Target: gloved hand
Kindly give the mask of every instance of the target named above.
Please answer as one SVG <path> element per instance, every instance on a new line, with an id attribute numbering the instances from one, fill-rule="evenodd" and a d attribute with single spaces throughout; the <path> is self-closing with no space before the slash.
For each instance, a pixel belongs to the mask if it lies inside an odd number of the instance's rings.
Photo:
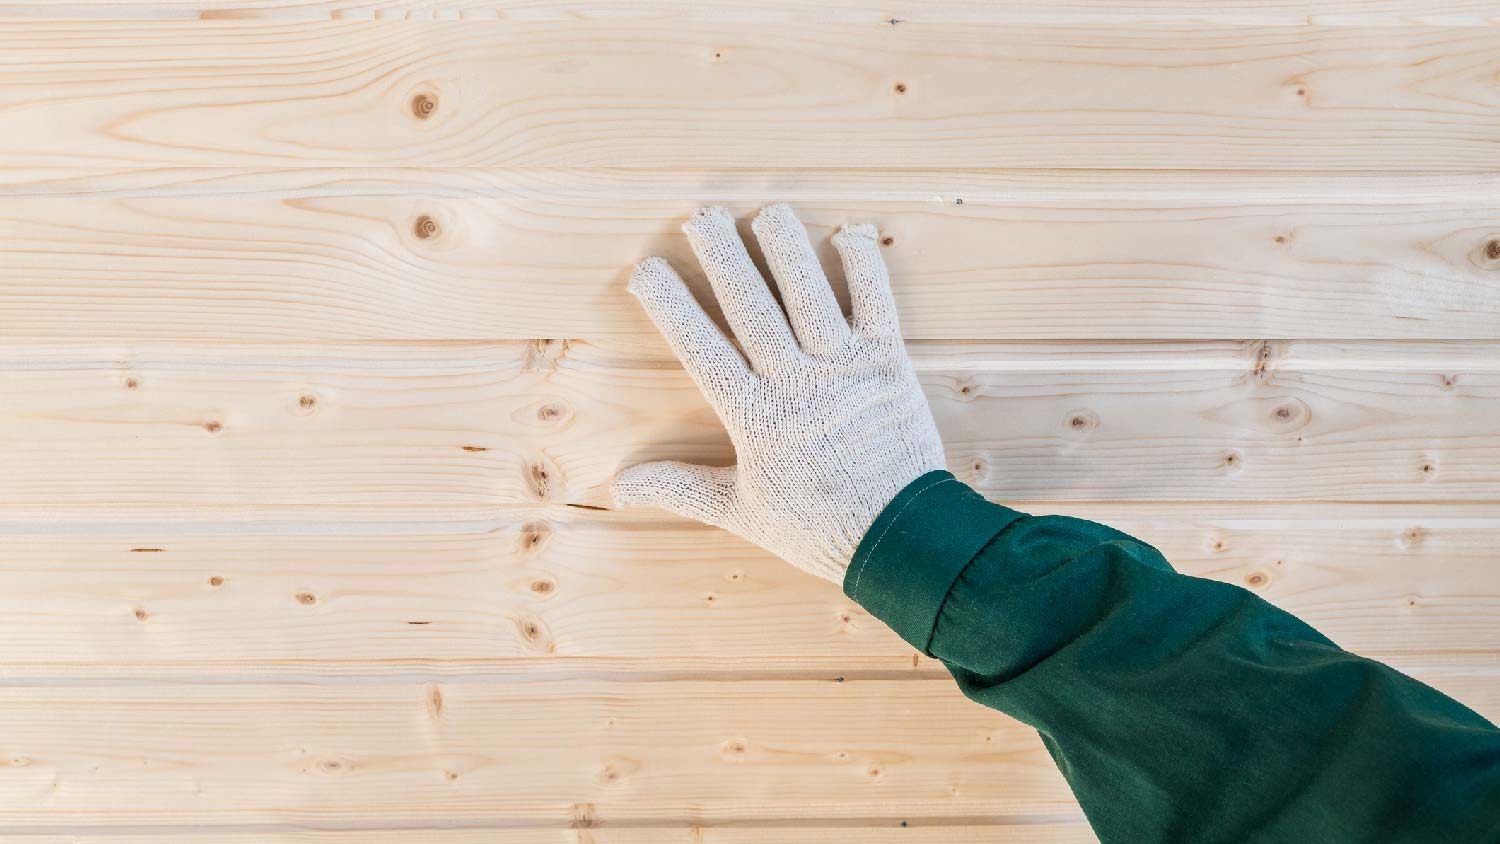
<path id="1" fill-rule="evenodd" d="M 728 429 L 739 460 L 735 467 L 711 467 L 664 460 L 623 470 L 612 485 L 616 505 L 653 505 L 726 529 L 761 546 L 814 575 L 840 583 L 858 545 L 881 510 L 910 481 L 945 466 L 942 443 L 903 346 L 886 270 L 872 225 L 847 225 L 833 237 L 850 289 L 853 317 L 844 317 L 799 220 L 785 204 L 764 208 L 752 225 L 785 304 L 785 315 L 747 253 L 730 214 L 723 208 L 700 208 L 683 227 L 743 352 L 736 349 L 707 316 L 677 274 L 660 258 L 647 258 L 635 268 L 628 288 L 639 300 Z"/>

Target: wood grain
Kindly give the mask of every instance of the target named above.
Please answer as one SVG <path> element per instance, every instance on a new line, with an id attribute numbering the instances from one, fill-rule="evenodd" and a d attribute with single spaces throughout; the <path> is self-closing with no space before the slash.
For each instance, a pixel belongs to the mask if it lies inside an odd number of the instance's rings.
<path id="1" fill-rule="evenodd" d="M 851 680 L 841 682 L 466 682 L 441 684 L 77 686 L 0 689 L 7 720 L 9 771 L 0 781 L 0 822 L 41 832 L 63 826 L 84 831 L 94 825 L 261 824 L 274 827 L 356 823 L 361 826 L 487 823 L 563 827 L 579 824 L 657 823 L 670 818 L 708 826 L 782 818 L 793 804 L 804 819 L 939 820 L 976 816 L 1072 823 L 1078 808 L 1036 734 L 1018 722 L 964 700 L 950 681 Z M 1481 712 L 1495 713 L 1500 699 L 1491 680 L 1462 694 Z M 1455 677 L 1446 687 L 1472 685 L 1471 678 Z"/>
<path id="2" fill-rule="evenodd" d="M 79 513 L 135 505 L 175 509 L 300 505 L 470 508 L 542 503 L 608 506 L 607 485 L 618 469 L 643 460 L 673 457 L 716 464 L 734 461 L 722 424 L 659 340 L 627 344 L 544 341 L 476 344 L 16 346 L 0 360 L 7 398 L 0 410 L 0 444 L 6 455 L 0 497 L 14 507 L 64 508 Z M 1500 416 L 1500 347 L 1493 343 L 922 343 L 911 348 L 957 474 L 995 499 L 1123 499 L 1435 501 L 1500 499 L 1500 431 L 1483 422 Z"/>
<path id="3" fill-rule="evenodd" d="M 946 168 L 1187 169 L 1494 172 L 1500 109 L 1493 84 L 1500 53 L 1489 27 L 1260 27 L 1160 25 L 1019 26 L 1011 24 L 759 23 L 749 38 L 740 22 L 623 20 L 538 21 L 370 22 L 79 21 L 0 24 L 0 106 L 8 117 L 0 154 L 7 167 L 320 166 L 699 168 L 725 169 L 853 167 L 878 171 Z"/>
<path id="4" fill-rule="evenodd" d="M 38 175 L 0 199 L 0 320 L 11 338 L 492 339 L 639 337 L 653 343 L 655 332 L 623 288 L 630 265 L 648 253 L 671 259 L 706 302 L 712 300 L 678 226 L 694 203 L 725 203 L 747 219 L 760 204 L 778 199 L 796 203 L 831 269 L 838 267 L 827 238 L 844 221 L 866 219 L 882 226 L 906 335 L 915 338 L 1407 338 L 1500 339 L 1500 178 L 1244 177 L 952 174 L 715 176 L 678 173 L 606 176 L 575 172 L 517 175 L 420 172 L 212 171 L 187 177 L 176 171 L 61 179 Z"/>
<path id="5" fill-rule="evenodd" d="M 1023 510 L 1101 520 L 1157 545 L 1182 572 L 1244 585 L 1362 652 L 1500 717 L 1500 469 L 1500 55 L 1492 0 L 1023 0 L 1019 3 L 687 0 L 0 0 L 0 754 L 0 844 L 396 844 L 637 844 L 1091 842 L 1095 839 L 1034 732 L 962 698 L 940 664 L 906 645 L 842 594 L 729 535 L 651 510 L 602 511 L 613 472 L 640 459 L 732 460 L 723 429 L 623 288 L 630 263 L 664 254 L 706 295 L 677 225 L 695 204 L 725 204 L 743 218 L 768 201 L 793 202 L 832 268 L 828 234 L 851 219 L 880 225 L 911 350 L 960 478 Z"/>
<path id="6" fill-rule="evenodd" d="M 1480 25 L 1500 23 L 1500 10 L 1487 0 L 1440 3 L 1427 0 L 1207 0 L 1203 2 L 1117 2 L 1113 0 L 1036 0 L 999 4 L 967 0 L 926 0 L 873 7 L 858 0 L 761 0 L 757 3 L 668 0 L 626 4 L 577 0 L 81 0 L 61 0 L 44 4 L 31 0 L 0 0 L 0 17 L 88 19 L 200 19 L 217 21 L 254 19 L 437 20 L 555 20 L 628 18 L 760 22 L 842 21 L 880 24 L 1049 23 L 1081 24 L 1216 23 L 1247 25 Z"/>
<path id="7" fill-rule="evenodd" d="M 941 666 L 915 652 L 830 583 L 816 580 L 724 532 L 654 514 L 536 511 L 467 522 L 435 513 L 418 523 L 385 512 L 377 522 L 333 524 L 325 512 L 307 521 L 0 526 L 0 664 L 10 679 L 220 680 L 379 676 L 622 677 L 634 672 L 662 678 L 736 674 L 769 677 L 945 677 Z M 1344 505 L 1036 502 L 1029 511 L 1064 513 L 1110 524 L 1156 545 L 1183 572 L 1240 584 L 1306 620 L 1350 650 L 1393 661 L 1405 670 L 1431 670 L 1445 653 L 1491 663 L 1500 643 L 1492 573 L 1500 560 L 1500 521 L 1491 505 Z"/>
<path id="8" fill-rule="evenodd" d="M 1073 822 L 1079 811 L 1034 732 L 996 712 L 965 702 L 951 682 L 856 681 L 836 682 L 491 683 L 482 681 L 445 684 L 87 686 L 10 688 L 0 693 L 7 718 L 9 773 L 0 780 L 0 823 L 28 827 L 233 823 L 296 825 L 356 823 L 362 826 L 483 823 L 568 827 L 584 816 L 599 824 L 687 819 L 705 824 L 785 817 L 789 805 L 805 818 L 844 819 L 1010 815 Z"/>
<path id="9" fill-rule="evenodd" d="M 875 844 L 1098 844 L 1086 822 L 1051 822 L 1026 819 L 1010 825 L 1002 816 L 989 825 L 952 825 L 918 821 L 888 820 L 881 826 L 857 825 L 841 822 L 802 827 L 786 823 L 748 825 L 741 828 L 692 825 L 665 827 L 627 827 L 523 828 L 485 827 L 470 829 L 422 828 L 297 831 L 243 831 L 175 829 L 170 832 L 174 844 L 442 844 L 762 844 L 770 840 L 782 844 L 830 844 L 855 840 Z M 139 844 L 140 836 L 132 833 L 88 833 L 84 834 L 0 836 L 3 844 Z"/>

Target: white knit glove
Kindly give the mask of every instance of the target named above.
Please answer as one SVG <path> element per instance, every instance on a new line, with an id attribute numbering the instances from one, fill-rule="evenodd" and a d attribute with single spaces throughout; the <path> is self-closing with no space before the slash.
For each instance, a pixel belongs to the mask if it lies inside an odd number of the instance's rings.
<path id="1" fill-rule="evenodd" d="M 723 208 L 700 208 L 683 227 L 744 354 L 725 338 L 665 260 L 649 257 L 636 267 L 629 285 L 726 426 L 739 458 L 736 467 L 711 467 L 668 461 L 641 464 L 621 472 L 612 485 L 617 505 L 651 504 L 726 529 L 761 546 L 814 575 L 840 583 L 857 547 L 879 513 L 905 485 L 927 472 L 945 467 L 944 451 L 928 405 L 905 354 L 887 274 L 872 225 L 847 225 L 832 238 L 841 258 L 852 300 L 853 320 L 844 317 L 801 224 L 786 204 L 764 208 L 752 225 L 785 304 L 785 315 L 748 255 L 730 214 Z"/>

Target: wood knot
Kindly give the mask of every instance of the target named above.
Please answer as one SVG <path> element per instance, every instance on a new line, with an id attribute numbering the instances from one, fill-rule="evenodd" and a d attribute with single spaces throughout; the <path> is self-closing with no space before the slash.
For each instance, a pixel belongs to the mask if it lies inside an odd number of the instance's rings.
<path id="1" fill-rule="evenodd" d="M 908 89 L 906 84 L 898 82 L 894 85 L 894 89 L 895 93 L 900 94 L 905 94 Z"/>
<path id="2" fill-rule="evenodd" d="M 1094 430 L 1098 427 L 1099 423 L 1098 417 L 1092 412 L 1087 410 L 1078 410 L 1069 414 L 1066 423 L 1067 428 L 1074 432 L 1083 433 Z"/>
<path id="3" fill-rule="evenodd" d="M 1419 545 L 1425 537 L 1425 531 L 1420 526 L 1414 526 L 1406 529 L 1402 532 L 1401 541 L 1402 545 L 1406 547 L 1413 547 Z"/>
<path id="4" fill-rule="evenodd" d="M 1230 449 L 1222 454 L 1220 461 L 1221 467 L 1232 470 L 1239 469 L 1243 463 L 1242 455 L 1238 451 Z"/>
<path id="5" fill-rule="evenodd" d="M 220 576 L 213 576 L 208 579 L 208 585 L 215 588 L 220 587 L 225 583 L 224 578 Z"/>
<path id="6" fill-rule="evenodd" d="M 640 768 L 641 764 L 635 760 L 621 757 L 607 760 L 599 772 L 598 781 L 605 785 L 613 785 L 621 782 Z"/>
<path id="7" fill-rule="evenodd" d="M 1303 400 L 1296 398 L 1288 398 L 1274 402 L 1266 411 L 1270 429 L 1286 432 L 1296 431 L 1306 427 L 1312 421 L 1312 413 L 1310 408 Z"/>
<path id="8" fill-rule="evenodd" d="M 546 632 L 539 621 L 529 618 L 523 618 L 517 622 L 518 630 L 526 641 L 535 645 L 539 646 L 547 639 Z"/>
<path id="9" fill-rule="evenodd" d="M 217 434 L 221 432 L 223 428 L 222 423 L 216 420 L 210 420 L 203 424 L 203 427 L 205 431 L 211 434 Z"/>
<path id="10" fill-rule="evenodd" d="M 306 606 L 310 606 L 317 603 L 317 598 L 315 594 L 308 592 L 300 592 L 295 594 L 294 599 L 300 604 Z"/>
<path id="11" fill-rule="evenodd" d="M 1252 588 L 1259 588 L 1265 585 L 1269 582 L 1269 578 L 1265 573 L 1257 571 L 1249 574 L 1246 578 L 1246 583 Z"/>
<path id="12" fill-rule="evenodd" d="M 546 523 L 538 522 L 531 522 L 523 525 L 520 529 L 520 549 L 524 552 L 534 551 L 540 548 L 545 541 L 552 535 L 552 529 Z"/>
<path id="13" fill-rule="evenodd" d="M 1444 374 L 1439 376 L 1442 390 L 1447 391 L 1452 390 L 1456 385 L 1459 376 L 1452 374 Z"/>
<path id="14" fill-rule="evenodd" d="M 1485 270 L 1500 270 L 1500 237 L 1492 236 L 1479 243 L 1470 254 L 1470 258 L 1476 267 Z"/>
<path id="15" fill-rule="evenodd" d="M 527 481 L 535 500 L 543 501 L 547 499 L 552 486 L 552 478 L 547 468 L 539 463 L 533 463 L 528 465 L 525 471 Z"/>
<path id="16" fill-rule="evenodd" d="M 413 96 L 410 102 L 411 113 L 419 120 L 427 120 L 434 114 L 438 106 L 438 100 L 435 95 L 427 92 L 422 92 Z"/>
<path id="17" fill-rule="evenodd" d="M 1275 355 L 1275 349 L 1271 341 L 1261 341 L 1255 345 L 1254 360 L 1251 371 L 1251 375 L 1254 380 L 1265 382 L 1270 376 Z"/>
<path id="18" fill-rule="evenodd" d="M 889 236 L 884 236 L 880 242 L 882 246 L 886 246 L 888 247 L 893 245 L 895 241 L 893 237 Z"/>
<path id="19" fill-rule="evenodd" d="M 133 616 L 139 621 L 144 622 L 150 618 L 149 613 L 143 609 L 138 608 L 134 610 Z"/>
<path id="20" fill-rule="evenodd" d="M 127 390 L 135 390 L 139 388 L 140 384 L 139 379 L 131 377 L 124 380 L 124 385 Z"/>
<path id="21" fill-rule="evenodd" d="M 413 224 L 413 232 L 415 237 L 422 240 L 432 239 L 437 237 L 442 233 L 439 225 L 435 219 L 429 215 L 424 214 L 417 217 Z"/>
<path id="22" fill-rule="evenodd" d="M 537 338 L 529 342 L 523 370 L 534 372 L 546 372 L 555 371 L 572 346 L 569 339 Z"/>
<path id="23" fill-rule="evenodd" d="M 724 743 L 722 747 L 722 751 L 724 755 L 734 757 L 743 757 L 747 752 L 747 743 L 742 739 L 734 739 Z"/>
<path id="24" fill-rule="evenodd" d="M 540 595 L 546 595 L 550 594 L 555 590 L 556 586 L 555 582 L 549 579 L 542 578 L 532 581 L 530 588 L 533 593 Z"/>
<path id="25" fill-rule="evenodd" d="M 550 423 L 562 418 L 566 413 L 566 407 L 559 404 L 551 403 L 540 405 L 536 412 L 536 416 L 540 421 Z"/>
<path id="26" fill-rule="evenodd" d="M 572 819 L 571 826 L 575 829 L 587 829 L 596 826 L 596 811 L 593 803 L 577 803 L 572 806 Z"/>

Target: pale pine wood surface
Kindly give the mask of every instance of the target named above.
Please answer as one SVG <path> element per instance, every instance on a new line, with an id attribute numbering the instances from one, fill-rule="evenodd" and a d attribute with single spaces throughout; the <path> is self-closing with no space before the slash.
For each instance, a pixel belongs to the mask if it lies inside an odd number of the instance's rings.
<path id="1" fill-rule="evenodd" d="M 691 818 L 709 825 L 784 818 L 789 803 L 840 821 L 874 817 L 937 820 L 988 814 L 1002 803 L 1010 815 L 1066 821 L 1078 814 L 1065 783 L 1033 731 L 998 713 L 966 703 L 949 680 L 704 681 L 495 683 L 482 680 L 454 683 L 251 684 L 19 687 L 0 695 L 10 729 L 29 738 L 27 751 L 13 754 L 0 793 L 15 824 L 45 825 L 64 812 L 77 822 L 141 826 L 214 822 L 290 825 L 357 820 L 364 824 L 508 821 L 529 826 L 568 826 L 583 811 L 624 823 L 654 823 Z M 1495 713 L 1490 678 L 1456 677 L 1436 683 Z"/>
<path id="2" fill-rule="evenodd" d="M 881 170 L 1018 167 L 1173 169 L 1475 171 L 1494 167 L 1500 111 L 1493 84 L 1500 53 L 1488 27 L 1295 27 L 1132 25 L 905 24 L 765 21 L 747 38 L 743 22 L 574 19 L 557 21 L 241 21 L 219 26 L 196 21 L 0 22 L 0 105 L 9 117 L 0 152 L 8 167 L 279 166 L 387 165 L 425 167 L 821 168 L 859 166 Z"/>
<path id="3" fill-rule="evenodd" d="M 1085 844 L 1096 841 L 1083 821 L 1061 822 L 1027 819 L 1015 824 L 968 826 L 906 820 L 892 821 L 882 826 L 833 823 L 805 828 L 772 823 L 748 823 L 741 826 L 599 827 L 588 822 L 586 810 L 569 828 L 513 828 L 480 825 L 470 829 L 412 827 L 350 831 L 286 831 L 259 826 L 253 831 L 223 831 L 172 830 L 172 840 L 181 844 L 399 844 L 414 841 L 435 844 L 754 844 L 771 840 L 785 844 L 826 844 L 856 840 L 882 844 Z M 3 844 L 138 844 L 140 837 L 127 832 L 60 836 L 52 835 L 0 836 Z"/>
<path id="4" fill-rule="evenodd" d="M 0 634 L 9 645 L 8 675 L 37 680 L 106 675 L 112 678 L 302 676 L 312 671 L 354 675 L 489 672 L 543 676 L 640 671 L 675 677 L 743 671 L 762 676 L 942 673 L 831 585 L 803 576 L 758 549 L 714 530 L 648 515 L 505 508 L 494 517 L 452 522 L 437 514 L 385 513 L 382 522 L 280 521 L 35 525 L 3 524 Z M 1427 671 L 1453 654 L 1479 666 L 1500 646 L 1493 581 L 1493 544 L 1500 527 L 1491 507 L 1471 505 L 1338 505 L 1030 502 L 1020 506 L 1037 513 L 1059 512 L 1113 524 L 1156 545 L 1186 573 L 1239 583 L 1294 612 L 1349 648 Z"/>
<path id="5" fill-rule="evenodd" d="M 130 170 L 88 175 L 22 170 L 0 196 L 0 278 L 11 292 L 0 304 L 11 337 L 267 339 L 637 338 L 654 343 L 654 332 L 623 288 L 627 267 L 646 254 L 661 254 L 683 269 L 700 294 L 708 291 L 676 226 L 696 201 L 725 203 L 744 216 L 769 200 L 796 202 L 831 268 L 838 267 L 826 237 L 853 214 L 883 227 L 906 335 L 915 338 L 1323 338 L 1500 339 L 1500 228 L 1493 211 L 1500 180 L 1490 176 L 1246 175 L 901 172 L 771 173 L 534 171 L 276 170 Z"/>
<path id="6" fill-rule="evenodd" d="M 831 268 L 827 236 L 848 219 L 880 224 L 911 351 L 959 477 L 1018 509 L 1097 519 L 1153 542 L 1186 573 L 1240 583 L 1365 652 L 1500 718 L 1500 166 L 1495 3 L 1388 1 L 932 3 L 571 3 L 558 0 L 105 0 L 51 4 L 0 0 L 0 793 L 0 842 L 723 844 L 758 842 L 1078 842 L 1094 840 L 1038 739 L 1025 726 L 963 700 L 944 673 L 840 593 L 728 535 L 658 513 L 601 511 L 613 472 L 641 458 L 733 459 L 718 423 L 622 287 L 631 261 L 664 254 L 706 295 L 676 223 L 697 202 L 725 203 L 742 216 L 773 199 L 796 204 Z"/>
<path id="7" fill-rule="evenodd" d="M 0 422 L 10 470 L 0 481 L 0 494 L 14 504 L 90 510 L 133 504 L 193 506 L 360 504 L 461 507 L 545 502 L 607 506 L 607 483 L 618 469 L 643 459 L 678 458 L 729 463 L 734 457 L 721 424 L 657 337 L 637 343 L 555 341 L 438 345 L 244 345 L 181 347 L 142 345 L 93 350 L 15 345 L 5 360 L 10 411 Z M 1301 499 L 1432 501 L 1496 498 L 1500 483 L 1500 430 L 1474 426 L 1474 420 L 1500 417 L 1500 343 L 1472 343 L 1436 358 L 1412 343 L 1269 342 L 1119 343 L 914 343 L 911 350 L 957 474 L 1000 499 Z"/>
<path id="8" fill-rule="evenodd" d="M 1108 0 L 1035 0 L 998 5 L 977 0 L 952 0 L 894 3 L 874 8 L 857 0 L 764 0 L 760 2 L 693 2 L 689 0 L 654 0 L 650 3 L 582 2 L 575 0 L 92 0 L 39 3 L 34 0 L 0 0 L 0 18 L 206 19 L 211 20 L 282 19 L 474 20 L 677 19 L 687 18 L 722 21 L 803 21 L 810 19 L 898 25 L 905 23 L 1027 22 L 1060 23 L 1218 23 L 1266 25 L 1402 25 L 1415 24 L 1460 26 L 1500 23 L 1500 11 L 1491 0 L 1461 0 L 1440 5 L 1423 0 L 1159 0 L 1125 3 Z"/>

